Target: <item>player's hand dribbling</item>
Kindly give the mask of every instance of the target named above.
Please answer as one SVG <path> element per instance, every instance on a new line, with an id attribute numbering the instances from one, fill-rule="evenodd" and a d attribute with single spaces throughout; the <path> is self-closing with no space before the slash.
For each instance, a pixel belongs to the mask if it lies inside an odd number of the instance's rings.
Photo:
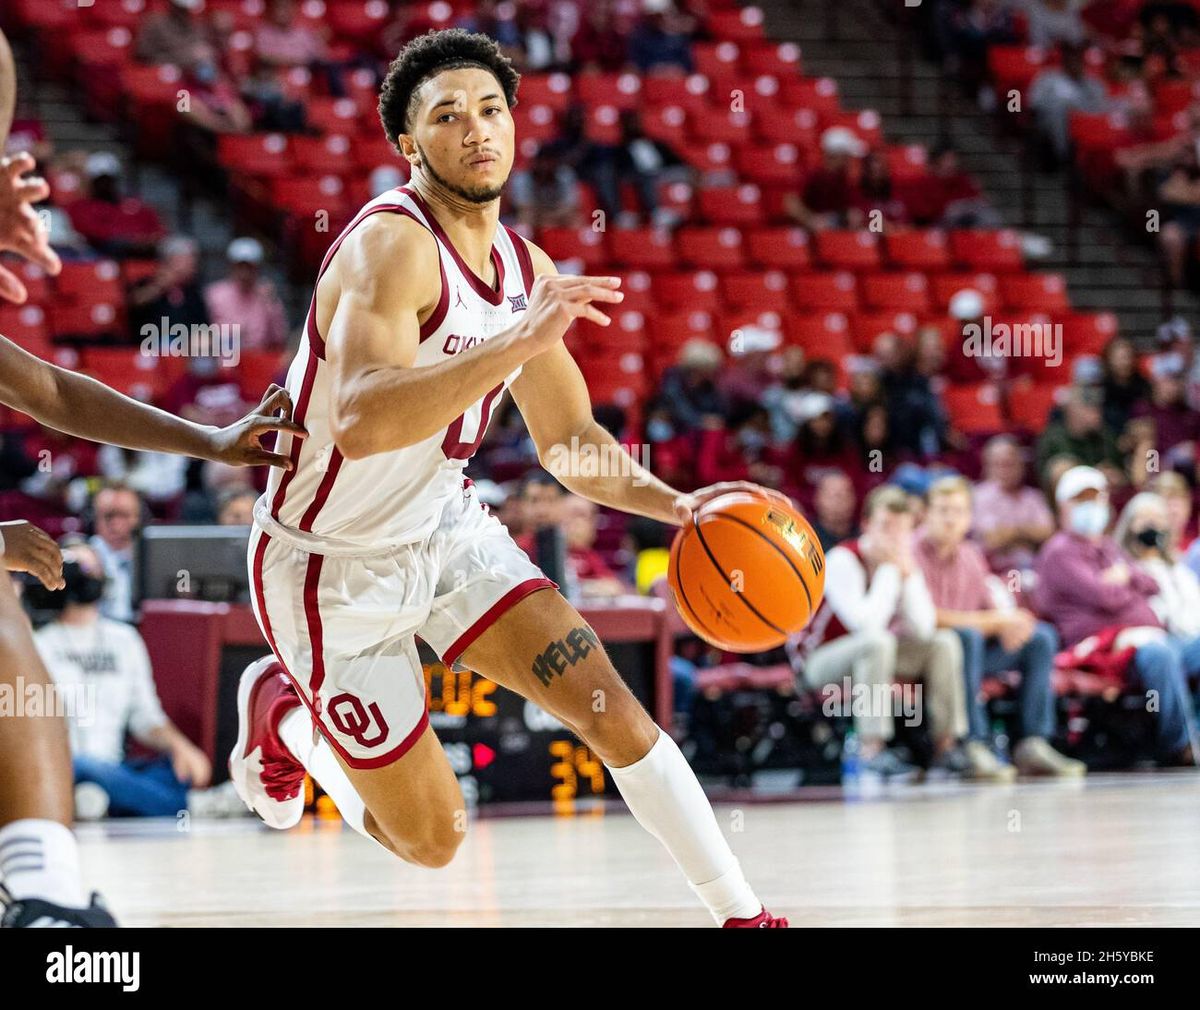
<path id="1" fill-rule="evenodd" d="M 286 432 L 300 438 L 307 437 L 307 430 L 292 420 L 293 406 L 289 392 L 273 383 L 266 391 L 259 406 L 234 424 L 212 431 L 208 458 L 237 466 L 273 465 L 289 470 L 293 468 L 290 459 L 285 455 L 267 450 L 261 444 L 262 437 L 271 432 Z"/>
<path id="2" fill-rule="evenodd" d="M 693 514 L 704 502 L 727 493 L 741 491 L 762 494 L 790 508 L 796 508 L 795 504 L 788 496 L 777 490 L 746 481 L 729 481 L 714 484 L 679 496 L 675 501 L 673 508 L 678 522 L 683 527 L 692 521 Z"/>
<path id="3" fill-rule="evenodd" d="M 66 587 L 62 572 L 63 564 L 61 551 L 57 543 L 41 529 L 24 520 L 0 522 L 0 534 L 3 538 L 4 550 L 2 560 L 7 571 L 26 572 L 36 577 L 48 590 L 59 590 Z"/>
<path id="4" fill-rule="evenodd" d="M 535 279 L 526 311 L 520 325 L 527 329 L 531 341 L 538 351 L 550 348 L 558 342 L 575 319 L 586 319 L 602 326 L 608 326 L 612 320 L 592 302 L 617 303 L 623 300 L 623 292 L 617 290 L 621 282 L 620 277 L 604 276 L 577 276 L 554 274 L 541 274 Z"/>

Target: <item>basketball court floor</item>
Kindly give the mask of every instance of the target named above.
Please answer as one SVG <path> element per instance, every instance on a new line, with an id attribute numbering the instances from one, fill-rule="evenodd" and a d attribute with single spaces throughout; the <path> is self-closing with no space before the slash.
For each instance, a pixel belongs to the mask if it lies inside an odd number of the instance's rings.
<path id="1" fill-rule="evenodd" d="M 1094 775 L 1082 782 L 1032 782 L 998 787 L 947 785 L 901 787 L 868 797 L 717 804 L 717 813 L 750 879 L 773 912 L 789 916 L 793 926 L 1200 925 L 1200 771 Z M 476 817 L 456 858 L 446 869 L 425 870 L 403 864 L 337 822 L 308 819 L 292 832 L 274 833 L 251 819 L 191 823 L 162 820 L 84 825 L 80 834 L 87 878 L 103 891 L 123 924 L 153 926 L 592 926 L 711 926 L 665 852 L 617 805 L 566 816 Z"/>

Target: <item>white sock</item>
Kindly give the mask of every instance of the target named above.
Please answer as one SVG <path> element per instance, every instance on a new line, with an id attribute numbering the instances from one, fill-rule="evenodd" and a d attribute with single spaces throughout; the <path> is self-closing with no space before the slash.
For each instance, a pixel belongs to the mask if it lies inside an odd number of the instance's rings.
<path id="1" fill-rule="evenodd" d="M 0 878 L 14 899 L 39 898 L 65 907 L 82 908 L 89 904 L 82 882 L 77 842 L 72 830 L 57 822 L 43 819 L 21 819 L 0 827 Z"/>
<path id="2" fill-rule="evenodd" d="M 739 865 L 720 829 L 711 806 L 693 771 L 670 735 L 660 729 L 658 739 L 644 757 L 630 765 L 618 768 L 607 766 L 622 796 L 638 823 L 661 842 L 680 867 L 690 886 L 720 924 L 732 917 L 751 918 L 759 914 L 762 906 L 743 876 Z"/>
<path id="3" fill-rule="evenodd" d="M 314 742 L 313 723 L 309 713 L 302 704 L 287 713 L 278 725 L 278 735 L 287 748 L 333 800 L 343 818 L 354 830 L 385 848 L 365 828 L 365 804 L 354 788 L 325 738 L 319 734 Z"/>

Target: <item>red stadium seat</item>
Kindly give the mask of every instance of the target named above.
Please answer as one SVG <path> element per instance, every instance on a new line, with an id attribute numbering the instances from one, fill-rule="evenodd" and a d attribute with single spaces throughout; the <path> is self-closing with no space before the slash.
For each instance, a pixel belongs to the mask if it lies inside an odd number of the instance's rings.
<path id="1" fill-rule="evenodd" d="M 1118 321 L 1114 314 L 1106 312 L 1097 313 L 1070 313 L 1059 317 L 1058 321 L 1062 327 L 1063 342 L 1066 355 L 1072 357 L 1079 355 L 1100 355 L 1109 341 L 1118 336 Z"/>
<path id="2" fill-rule="evenodd" d="M 27 304 L 46 304 L 51 297 L 51 285 L 50 278 L 40 266 L 25 260 L 11 257 L 5 257 L 1 265 L 20 279 L 26 289 L 27 295 Z"/>
<path id="3" fill-rule="evenodd" d="M 1024 92 L 1047 62 L 1047 54 L 1045 50 L 1028 46 L 1006 45 L 993 45 L 988 48 L 987 56 L 988 68 L 998 91 L 1007 92 L 1013 89 Z"/>
<path id="4" fill-rule="evenodd" d="M 841 312 L 821 312 L 819 313 L 791 314 L 784 317 L 784 335 L 788 343 L 803 347 L 809 355 L 837 360 L 854 353 L 848 317 Z"/>
<path id="5" fill-rule="evenodd" d="M 933 271 L 948 269 L 950 265 L 950 255 L 945 233 L 935 228 L 886 234 L 884 241 L 887 258 L 892 265 L 903 269 Z"/>
<path id="6" fill-rule="evenodd" d="M 53 350 L 51 342 L 49 325 L 45 309 L 40 306 L 29 304 L 18 306 L 0 302 L 0 334 L 6 337 L 37 356 L 45 358 L 49 357 Z"/>
<path id="7" fill-rule="evenodd" d="M 794 77 L 800 74 L 802 69 L 802 56 L 800 47 L 793 43 L 781 43 L 766 41 L 745 43 L 741 47 L 741 66 L 747 72 L 753 74 L 770 74 L 781 78 Z"/>
<path id="8" fill-rule="evenodd" d="M 805 229 L 798 227 L 767 227 L 746 230 L 745 235 L 748 256 L 754 264 L 764 267 L 773 267 L 793 271 L 806 270 L 811 263 L 809 236 Z"/>
<path id="9" fill-rule="evenodd" d="M 604 239 L 604 232 L 589 227 L 575 228 L 543 228 L 537 237 L 537 242 L 552 260 L 561 261 L 572 259 L 579 259 L 587 270 L 601 269 L 610 259 Z"/>
<path id="10" fill-rule="evenodd" d="M 643 131 L 648 137 L 664 142 L 677 149 L 688 143 L 687 124 L 687 113 L 683 106 L 674 104 L 646 108 L 641 111 L 640 119 Z"/>
<path id="11" fill-rule="evenodd" d="M 151 356 L 143 353 L 137 348 L 85 348 L 82 352 L 82 370 L 112 387 L 144 401 L 159 401 L 182 371 L 182 359 Z M 239 363 L 239 370 L 245 367 L 246 355 Z M 256 401 L 262 396 L 260 391 Z"/>
<path id="12" fill-rule="evenodd" d="M 390 15 L 389 4 L 383 0 L 326 0 L 326 14 L 327 24 L 337 36 L 363 47 L 371 46 L 387 24 Z"/>
<path id="13" fill-rule="evenodd" d="M 1053 385 L 1022 382 L 1012 384 L 1008 394 L 1009 421 L 1030 433 L 1039 433 L 1045 428 L 1059 388 Z"/>
<path id="14" fill-rule="evenodd" d="M 915 333 L 918 323 L 917 315 L 909 312 L 889 310 L 885 311 L 860 311 L 851 317 L 850 322 L 855 348 L 864 353 L 871 353 L 876 339 L 883 333 L 891 333 L 901 336 L 910 337 Z"/>
<path id="15" fill-rule="evenodd" d="M 320 132 L 353 135 L 359 132 L 359 125 L 365 120 L 361 109 L 355 99 L 348 98 L 316 98 L 309 101 L 306 106 L 306 117 L 308 125 Z"/>
<path id="16" fill-rule="evenodd" d="M 717 275 L 710 270 L 658 273 L 653 282 L 653 292 L 657 303 L 665 309 L 697 309 L 716 311 L 722 306 Z"/>
<path id="17" fill-rule="evenodd" d="M 1000 278 L 1001 300 L 1008 309 L 1018 311 L 1030 311 L 1051 313 L 1068 311 L 1070 306 L 1064 279 L 1060 274 L 1015 274 Z"/>
<path id="18" fill-rule="evenodd" d="M 684 78 L 652 75 L 643 79 L 642 84 L 643 101 L 647 107 L 670 105 L 678 105 L 688 110 L 708 107 L 711 88 L 707 77 L 701 74 L 692 74 Z"/>
<path id="19" fill-rule="evenodd" d="M 955 230 L 950 233 L 951 250 L 955 261 L 970 269 L 1000 272 L 1014 272 L 1024 269 L 1019 239 L 1015 231 L 1006 229 L 998 231 L 978 230 Z"/>
<path id="20" fill-rule="evenodd" d="M 584 122 L 584 136 L 593 143 L 608 146 L 615 146 L 621 143 L 623 136 L 620 120 L 620 110 L 617 105 L 609 102 L 587 107 Z"/>
<path id="21" fill-rule="evenodd" d="M 351 138 L 341 134 L 328 134 L 319 137 L 297 136 L 291 137 L 291 147 L 294 167 L 299 172 L 341 175 L 349 175 L 355 167 L 355 158 Z"/>
<path id="22" fill-rule="evenodd" d="M 764 185 L 798 186 L 805 162 L 800 148 L 790 143 L 764 145 L 751 144 L 737 148 L 735 158 L 740 174 L 751 181 Z"/>
<path id="23" fill-rule="evenodd" d="M 575 93 L 577 100 L 588 106 L 611 105 L 620 110 L 637 108 L 641 102 L 642 81 L 638 75 L 633 73 L 582 73 L 575 76 Z"/>
<path id="24" fill-rule="evenodd" d="M 984 302 L 984 313 L 994 312 L 999 306 L 999 287 L 997 278 L 994 274 L 982 272 L 976 273 L 957 272 L 935 275 L 932 279 L 932 290 L 934 303 L 937 309 L 946 311 L 952 297 L 958 292 L 965 289 L 973 289 L 980 294 Z"/>
<path id="25" fill-rule="evenodd" d="M 919 315 L 928 314 L 930 306 L 927 279 L 922 272 L 886 273 L 867 275 L 861 278 L 862 299 L 865 306 L 871 310 L 909 312 Z"/>
<path id="26" fill-rule="evenodd" d="M 879 243 L 877 234 L 863 231 L 847 231 L 830 230 L 817 232 L 815 238 L 817 258 L 828 267 L 842 269 L 865 270 L 877 269 L 880 265 Z"/>
<path id="27" fill-rule="evenodd" d="M 346 190 L 341 178 L 335 175 L 318 176 L 293 176 L 273 180 L 271 186 L 271 200 L 275 207 L 289 214 L 300 216 L 310 216 L 322 210 L 327 211 L 332 219 L 346 210 Z"/>
<path id="28" fill-rule="evenodd" d="M 751 226 L 763 224 L 764 215 L 761 199 L 761 192 L 756 185 L 747 184 L 735 187 L 701 188 L 696 194 L 699 215 L 707 222 L 714 225 L 742 225 Z"/>
<path id="29" fill-rule="evenodd" d="M 679 257 L 684 263 L 691 266 L 716 270 L 734 270 L 744 267 L 744 244 L 741 232 L 735 227 L 682 227 L 676 232 Z"/>
<path id="30" fill-rule="evenodd" d="M 718 105 L 711 107 L 692 111 L 688 118 L 688 127 L 693 140 L 702 144 L 717 142 L 739 145 L 748 143 L 752 135 L 750 114 L 745 111 L 731 111 L 727 106 Z"/>
<path id="31" fill-rule="evenodd" d="M 572 96 L 572 77 L 563 73 L 539 74 L 522 74 L 520 84 L 520 103 L 518 108 L 526 103 L 546 105 L 561 113 L 569 106 Z"/>
<path id="32" fill-rule="evenodd" d="M 678 152 L 681 158 L 700 173 L 728 171 L 732 169 L 732 150 L 729 144 L 723 143 L 697 144 L 690 143 Z"/>
<path id="33" fill-rule="evenodd" d="M 847 313 L 856 312 L 859 306 L 856 276 L 848 271 L 793 274 L 791 282 L 792 298 L 796 305 L 804 310 L 838 311 Z"/>
<path id="34" fill-rule="evenodd" d="M 718 10 L 710 12 L 705 19 L 707 28 L 713 38 L 728 39 L 737 42 L 756 43 L 763 40 L 763 12 L 759 7 L 747 6 L 727 11 Z"/>
<path id="35" fill-rule="evenodd" d="M 985 383 L 975 385 L 949 388 L 943 392 L 943 402 L 953 426 L 963 434 L 987 434 L 1004 431 L 1005 425 L 1000 409 L 998 393 L 994 385 Z"/>
<path id="36" fill-rule="evenodd" d="M 278 133 L 238 135 L 225 134 L 218 137 L 218 161 L 229 171 L 264 178 L 277 178 L 291 173 L 291 152 L 289 136 Z"/>
<path id="37" fill-rule="evenodd" d="M 523 101 L 512 111 L 517 135 L 523 144 L 531 140 L 541 143 L 555 139 L 559 134 L 561 128 L 554 108 L 545 104 L 530 104 Z"/>
<path id="38" fill-rule="evenodd" d="M 613 271 L 614 275 L 619 276 L 622 281 L 620 289 L 625 296 L 620 304 L 620 309 L 640 312 L 646 316 L 652 315 L 657 309 L 657 304 L 653 296 L 653 282 L 650 273 L 640 270 L 630 270 L 626 271 Z"/>
<path id="39" fill-rule="evenodd" d="M 125 295 L 119 265 L 110 259 L 91 262 L 66 262 L 53 285 L 60 299 L 76 304 L 90 305 L 100 303 L 123 304 Z"/>
<path id="40" fill-rule="evenodd" d="M 797 80 L 783 80 L 782 85 L 782 99 L 787 107 L 807 109 L 821 114 L 838 112 L 841 108 L 837 84 L 831 77 L 801 78 Z"/>
<path id="41" fill-rule="evenodd" d="M 741 67 L 741 51 L 737 43 L 719 35 L 713 37 L 722 41 L 702 41 L 694 42 L 691 47 L 693 65 L 696 71 L 712 79 L 733 71 L 738 72 Z"/>
<path id="42" fill-rule="evenodd" d="M 652 356 L 659 358 L 666 357 L 673 361 L 678 351 L 688 340 L 697 339 L 713 340 L 716 321 L 712 312 L 699 309 L 681 309 L 673 311 L 660 312 L 648 318 L 647 325 Z"/>
<path id="43" fill-rule="evenodd" d="M 88 302 L 79 304 L 57 304 L 51 309 L 50 319 L 55 340 L 86 341 L 115 340 L 121 336 L 124 325 L 120 305 L 100 302 Z"/>
<path id="44" fill-rule="evenodd" d="M 733 308 L 751 308 L 784 312 L 789 310 L 788 283 L 787 275 L 778 269 L 762 272 L 731 273 L 722 276 L 720 286 L 724 303 Z"/>
<path id="45" fill-rule="evenodd" d="M 639 228 L 625 229 L 615 228 L 608 231 L 610 252 L 613 261 L 622 266 L 645 269 L 659 269 L 675 266 L 676 258 L 671 232 L 661 228 Z"/>

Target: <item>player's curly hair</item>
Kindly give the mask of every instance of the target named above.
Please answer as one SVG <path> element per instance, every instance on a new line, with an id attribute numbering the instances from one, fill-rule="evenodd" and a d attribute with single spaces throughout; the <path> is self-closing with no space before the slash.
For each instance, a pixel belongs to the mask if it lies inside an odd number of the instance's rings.
<path id="1" fill-rule="evenodd" d="M 414 97 L 419 86 L 430 77 L 441 71 L 470 66 L 478 66 L 492 73 L 500 85 L 510 109 L 515 107 L 520 74 L 512 67 L 511 60 L 502 54 L 497 43 L 486 35 L 466 32 L 462 29 L 431 30 L 410 41 L 391 63 L 381 89 L 378 109 L 387 139 L 395 146 L 399 135 L 408 133 L 410 118 L 416 111 Z"/>

